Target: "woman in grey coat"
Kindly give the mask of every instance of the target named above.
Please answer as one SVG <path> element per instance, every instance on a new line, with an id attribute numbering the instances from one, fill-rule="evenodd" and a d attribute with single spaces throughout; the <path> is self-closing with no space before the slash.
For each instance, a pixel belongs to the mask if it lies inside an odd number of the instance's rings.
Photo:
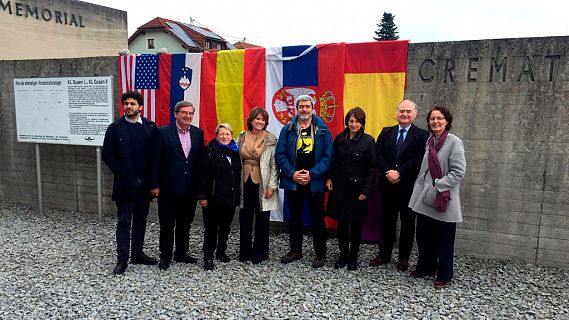
<path id="1" fill-rule="evenodd" d="M 426 150 L 410 201 L 409 207 L 418 213 L 417 218 L 417 230 L 416 235 L 419 254 L 416 270 L 411 272 L 412 277 L 421 277 L 436 274 L 435 288 L 443 288 L 447 286 L 453 275 L 453 259 L 456 228 L 456 223 L 462 222 L 462 216 L 459 193 L 460 183 L 466 173 L 466 162 L 464 154 L 464 146 L 460 138 L 450 133 L 452 122 L 452 114 L 447 108 L 435 106 L 431 109 L 426 118 L 431 135 L 427 142 Z"/>

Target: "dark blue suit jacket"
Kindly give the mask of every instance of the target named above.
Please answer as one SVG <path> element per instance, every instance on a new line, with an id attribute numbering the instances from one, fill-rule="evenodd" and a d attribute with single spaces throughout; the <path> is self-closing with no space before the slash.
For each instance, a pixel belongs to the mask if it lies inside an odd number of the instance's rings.
<path id="1" fill-rule="evenodd" d="M 174 196 L 189 194 L 197 195 L 197 175 L 199 157 L 204 148 L 204 134 L 203 130 L 190 124 L 191 148 L 188 157 L 186 158 L 178 135 L 176 123 L 172 124 L 159 128 L 159 142 L 156 146 L 155 153 L 155 158 L 153 162 L 153 176 L 152 187 L 159 187 L 161 195 Z"/>
<path id="2" fill-rule="evenodd" d="M 393 186 L 384 175 L 389 170 L 397 170 L 400 174 L 400 187 L 408 188 L 409 192 L 411 192 L 421 164 L 425 149 L 428 132 L 412 124 L 410 127 L 401 149 L 399 158 L 395 158 L 396 142 L 399 128 L 398 125 L 383 128 L 377 139 L 376 146 L 376 152 L 378 172 L 378 186 L 380 191 L 384 188 L 390 188 Z"/>

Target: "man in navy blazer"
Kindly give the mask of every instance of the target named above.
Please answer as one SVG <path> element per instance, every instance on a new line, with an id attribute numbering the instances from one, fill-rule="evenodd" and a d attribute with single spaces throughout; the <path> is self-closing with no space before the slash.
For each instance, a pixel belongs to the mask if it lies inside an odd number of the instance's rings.
<path id="1" fill-rule="evenodd" d="M 396 269 L 403 271 L 408 269 L 408 262 L 414 241 L 416 215 L 408 206 L 414 183 L 418 173 L 425 150 L 426 141 L 429 133 L 423 129 L 416 127 L 413 123 L 417 115 L 417 107 L 415 103 L 409 100 L 404 100 L 397 106 L 396 115 L 398 125 L 383 128 L 376 141 L 376 154 L 378 161 L 378 188 L 381 194 L 382 207 L 380 245 L 380 254 L 370 261 L 370 265 L 377 266 L 390 263 L 396 231 L 397 218 L 400 214 L 401 226 L 399 240 L 399 261 Z"/>
<path id="2" fill-rule="evenodd" d="M 127 268 L 130 248 L 131 264 L 139 264 L 152 265 L 157 263 L 156 259 L 146 256 L 143 252 L 143 246 L 149 207 L 152 197 L 150 192 L 151 180 L 152 149 L 157 140 L 158 132 L 155 123 L 139 115 L 143 108 L 143 99 L 139 92 L 127 92 L 120 96 L 125 115 L 108 126 L 103 145 L 102 158 L 114 175 L 112 198 L 116 203 L 118 209 L 117 216 L 116 238 L 117 252 L 117 263 L 113 271 L 115 275 L 124 273 Z"/>
<path id="3" fill-rule="evenodd" d="M 194 218 L 197 201 L 197 166 L 200 153 L 204 146 L 204 134 L 203 130 L 191 124 L 195 110 L 192 103 L 185 101 L 180 101 L 175 106 L 175 123 L 159 128 L 159 142 L 156 147 L 153 170 L 153 187 L 150 191 L 154 196 L 158 196 L 158 202 L 160 230 L 159 246 L 160 250 L 160 256 L 159 269 L 167 270 L 173 257 L 176 262 L 196 263 L 197 259 L 189 255 L 189 230 Z M 173 253 L 174 241 L 176 249 Z"/>

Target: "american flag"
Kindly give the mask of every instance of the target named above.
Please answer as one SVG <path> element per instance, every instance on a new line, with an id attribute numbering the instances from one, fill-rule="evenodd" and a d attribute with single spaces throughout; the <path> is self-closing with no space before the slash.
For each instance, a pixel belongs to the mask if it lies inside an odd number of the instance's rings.
<path id="1" fill-rule="evenodd" d="M 159 56 L 151 54 L 142 54 L 140 55 L 124 55 L 119 57 L 119 74 L 120 94 L 130 91 L 136 91 L 140 92 L 144 99 L 142 115 L 156 123 L 156 115 L 157 103 L 159 100 Z M 120 116 L 124 115 L 123 107 L 121 103 L 120 110 Z"/>

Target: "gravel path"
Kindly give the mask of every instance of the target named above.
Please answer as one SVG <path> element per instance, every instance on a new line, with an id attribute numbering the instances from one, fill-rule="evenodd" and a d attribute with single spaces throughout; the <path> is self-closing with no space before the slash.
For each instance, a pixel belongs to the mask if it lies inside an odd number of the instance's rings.
<path id="1" fill-rule="evenodd" d="M 217 263 L 213 272 L 203 272 L 201 258 L 197 265 L 174 263 L 164 272 L 155 267 L 130 265 L 123 276 L 112 276 L 115 259 L 114 233 L 115 219 L 111 215 L 98 222 L 96 215 L 48 209 L 42 217 L 32 208 L 0 201 L 0 319 L 44 319 L 53 318 L 98 319 L 354 319 L 569 319 L 569 269 L 528 265 L 520 263 L 465 257 L 455 259 L 455 277 L 451 287 L 435 291 L 432 279 L 413 279 L 395 269 L 395 265 L 377 268 L 369 267 L 367 263 L 377 250 L 375 245 L 363 245 L 360 257 L 360 268 L 356 271 L 334 270 L 333 263 L 338 251 L 336 240 L 328 240 L 329 254 L 326 266 L 318 271 L 311 268 L 312 252 L 310 239 L 305 238 L 305 256 L 301 261 L 284 266 L 277 260 L 288 248 L 288 234 L 272 234 L 270 260 L 256 266 L 234 260 L 227 264 Z M 148 223 L 145 250 L 151 256 L 158 257 L 158 223 L 153 217 Z M 192 255 L 200 257 L 202 226 L 196 225 L 191 230 Z M 228 253 L 232 258 L 237 259 L 238 230 L 234 230 L 230 237 Z"/>

